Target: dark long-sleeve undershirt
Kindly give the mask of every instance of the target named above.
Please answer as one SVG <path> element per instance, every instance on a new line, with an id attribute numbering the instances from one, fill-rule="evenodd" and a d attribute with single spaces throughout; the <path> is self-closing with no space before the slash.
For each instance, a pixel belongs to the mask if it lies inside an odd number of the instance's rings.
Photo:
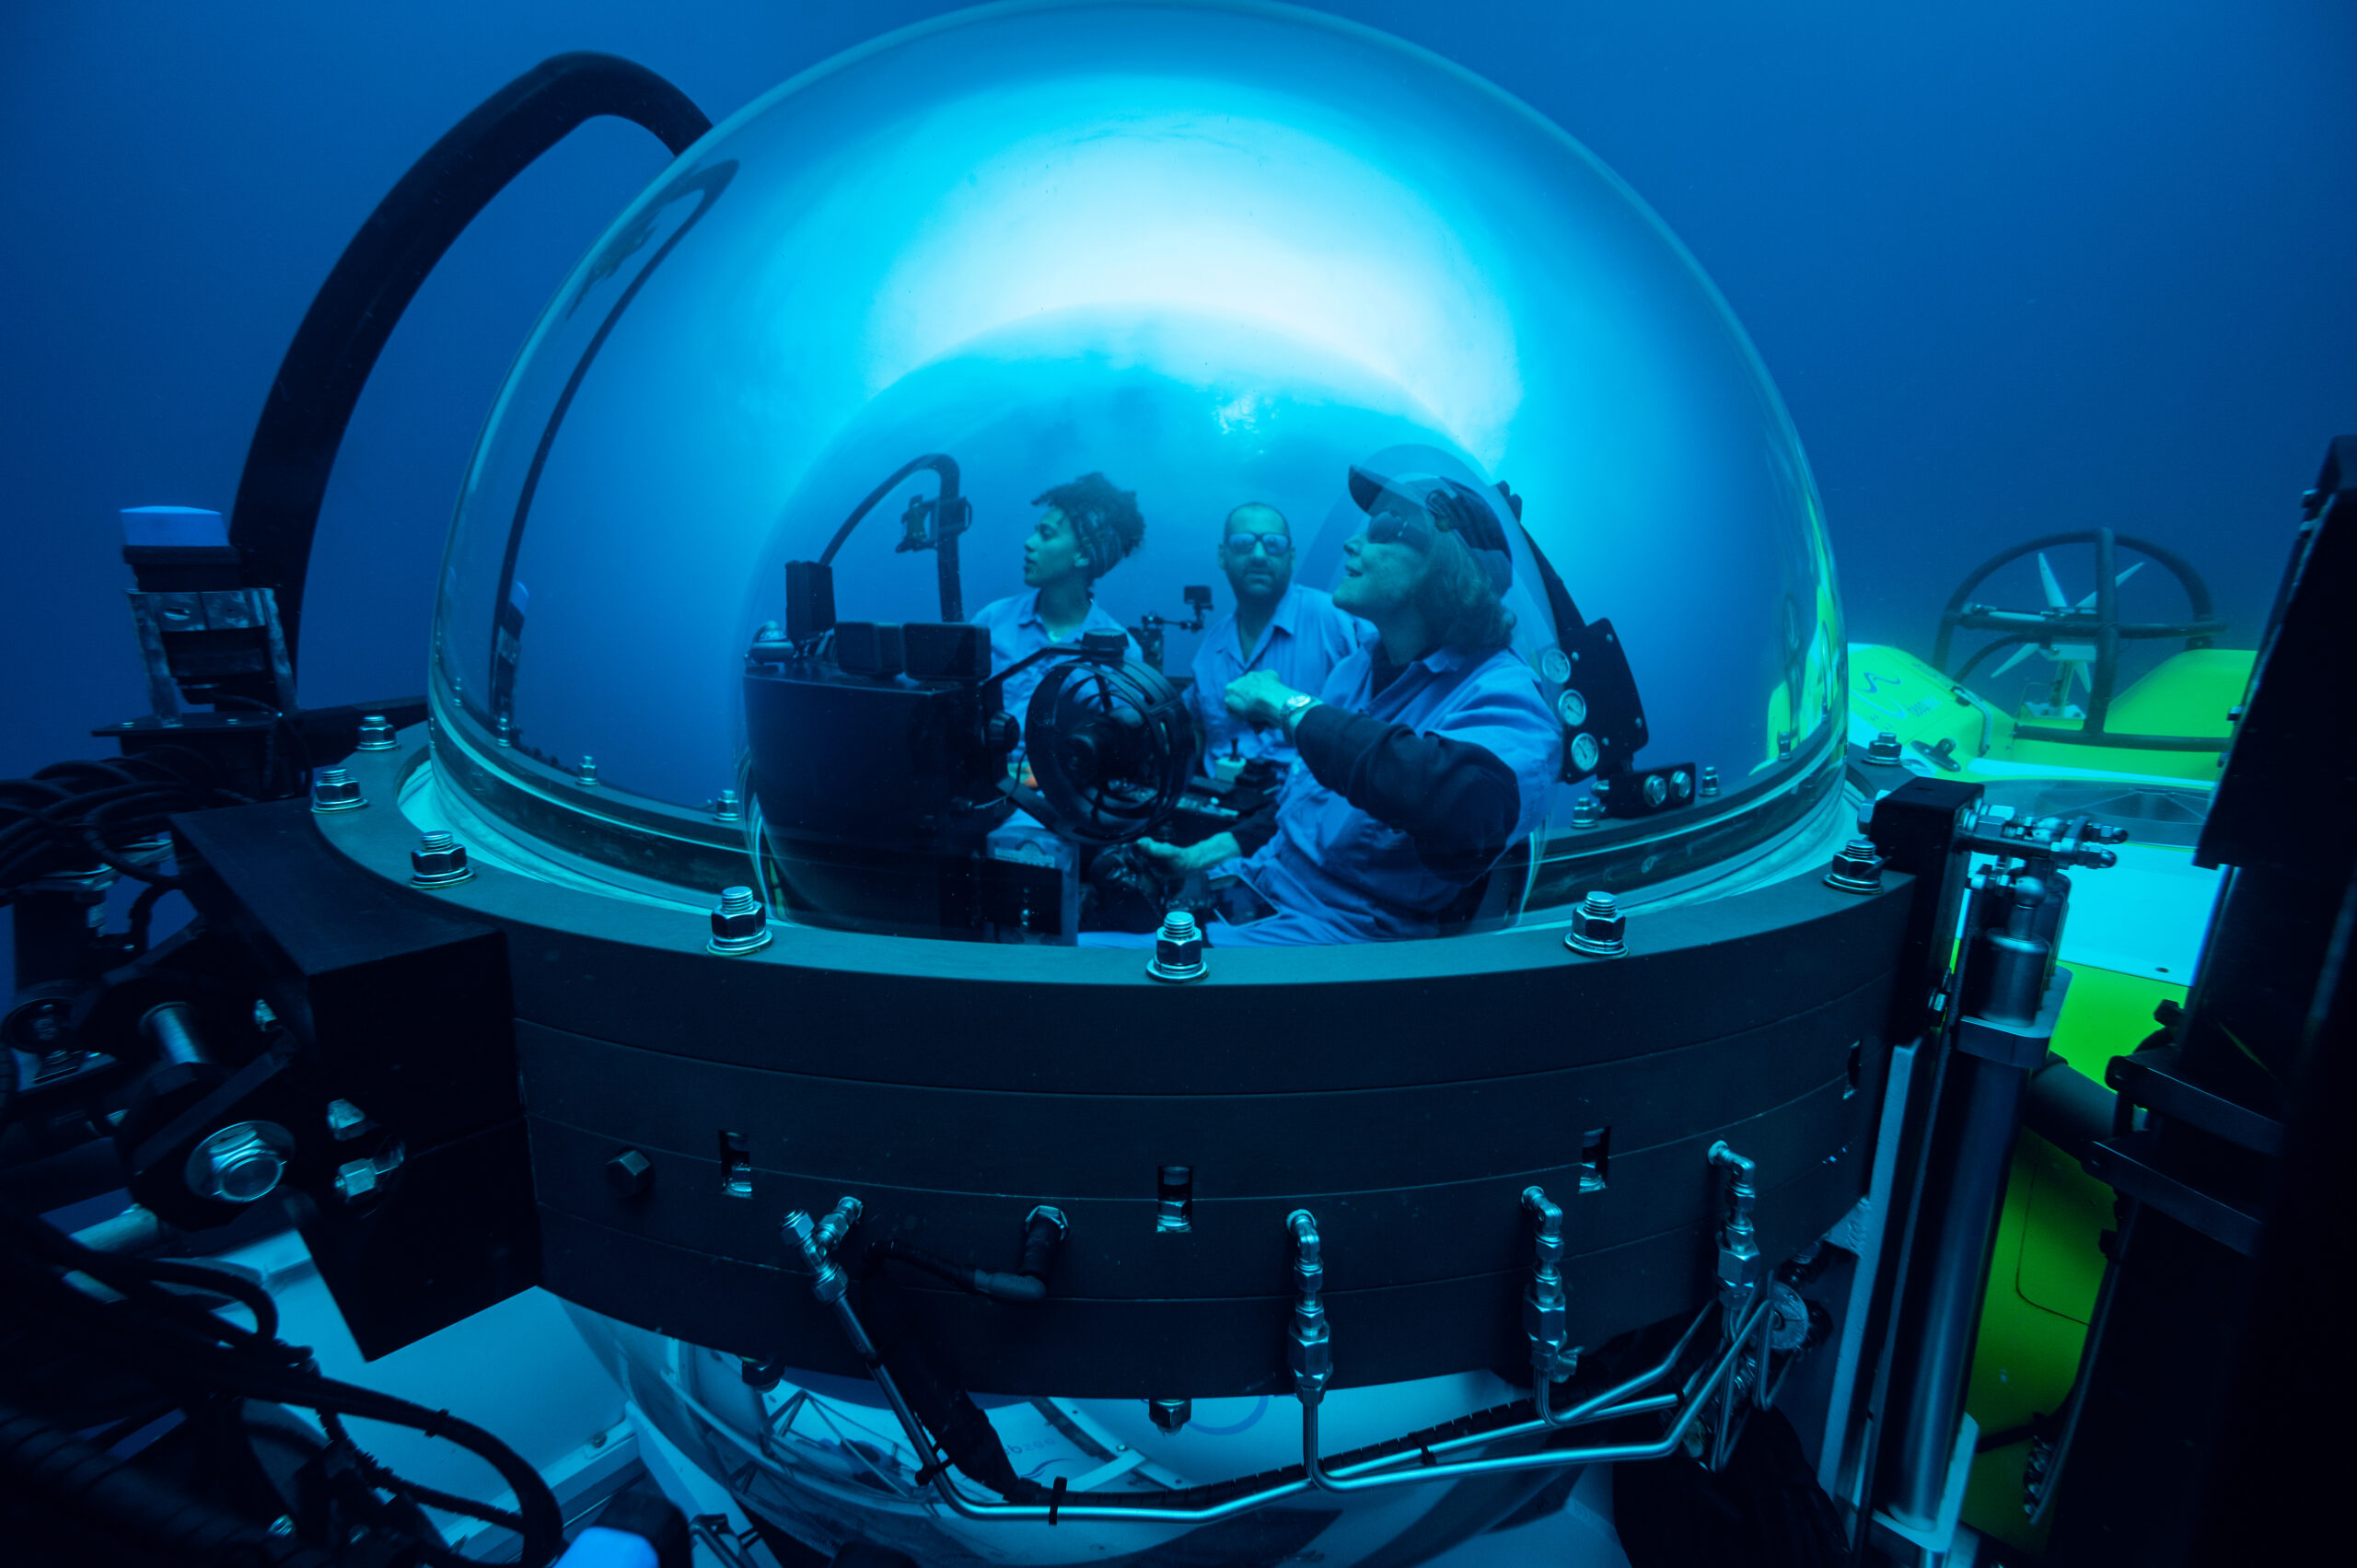
<path id="1" fill-rule="evenodd" d="M 1482 746 L 1431 735 L 1322 703 L 1302 714 L 1292 736 L 1300 758 L 1317 779 L 1363 811 L 1409 836 L 1420 860 L 1436 875 L 1468 882 L 1492 865 L 1508 845 L 1519 814 L 1519 785 L 1510 768 Z M 1230 829 L 1247 855 L 1262 847 L 1277 830 L 1273 804 Z"/>

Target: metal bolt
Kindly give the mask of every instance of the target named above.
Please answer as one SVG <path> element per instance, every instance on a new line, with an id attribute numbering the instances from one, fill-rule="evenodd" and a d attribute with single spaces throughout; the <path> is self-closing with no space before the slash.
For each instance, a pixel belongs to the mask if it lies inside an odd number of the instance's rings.
<path id="1" fill-rule="evenodd" d="M 1179 984 L 1200 979 L 1207 973 L 1202 938 L 1191 912 L 1175 908 L 1168 912 L 1157 934 L 1155 957 L 1147 964 L 1147 972 L 1152 978 Z"/>
<path id="2" fill-rule="evenodd" d="M 1866 761 L 1874 765 L 1895 766 L 1902 762 L 1903 753 L 1899 739 L 1895 731 L 1884 730 L 1877 733 L 1867 752 Z"/>
<path id="3" fill-rule="evenodd" d="M 1692 797 L 1694 787 L 1693 778 L 1688 770 L 1681 768 L 1674 771 L 1669 776 L 1669 793 L 1674 800 L 1682 803 Z"/>
<path id="4" fill-rule="evenodd" d="M 1714 766 L 1705 765 L 1700 770 L 1700 794 L 1702 798 L 1715 798 L 1721 794 L 1718 772 Z"/>
<path id="5" fill-rule="evenodd" d="M 384 714 L 366 714 L 359 722 L 355 750 L 373 752 L 391 750 L 397 748 L 396 731 Z"/>
<path id="6" fill-rule="evenodd" d="M 1167 1434 L 1175 1434 L 1188 1423 L 1191 1415 L 1191 1400 L 1183 1399 L 1155 1399 L 1147 1400 L 1149 1416 L 1156 1429 Z"/>
<path id="7" fill-rule="evenodd" d="M 421 888 L 438 888 L 450 886 L 469 880 L 472 876 L 466 849 L 456 842 L 454 834 L 444 830 L 424 832 L 418 847 L 412 852 L 412 885 Z"/>
<path id="8" fill-rule="evenodd" d="M 765 907 L 750 888 L 740 886 L 723 889 L 720 902 L 711 915 L 712 935 L 707 950 L 719 954 L 737 955 L 753 952 L 770 944 L 772 935 L 767 927 Z"/>
<path id="9" fill-rule="evenodd" d="M 725 822 L 735 822 L 742 819 L 741 804 L 737 792 L 733 789 L 723 789 L 714 804 L 712 815 L 715 820 Z"/>
<path id="10" fill-rule="evenodd" d="M 1648 807 L 1657 808 L 1666 804 L 1668 796 L 1668 784 L 1662 775 L 1655 773 L 1645 776 L 1642 788 L 1644 799 Z"/>
<path id="11" fill-rule="evenodd" d="M 267 1196 L 282 1180 L 295 1143 L 285 1130 L 272 1122 L 240 1121 L 215 1132 L 192 1150 L 183 1175 L 189 1189 L 202 1199 L 247 1205 Z"/>
<path id="12" fill-rule="evenodd" d="M 1592 794 L 1579 797 L 1573 804 L 1570 825 L 1575 830 L 1592 830 L 1600 824 L 1603 815 L 1600 803 Z"/>
<path id="13" fill-rule="evenodd" d="M 1616 899 L 1608 892 L 1591 891 L 1573 912 L 1571 932 L 1565 938 L 1566 947 L 1595 956 L 1615 956 L 1625 952 L 1625 916 L 1619 911 Z"/>
<path id="14" fill-rule="evenodd" d="M 497 715 L 494 736 L 495 745 L 502 748 L 512 748 L 515 742 L 516 729 L 512 713 L 504 710 Z"/>
<path id="15" fill-rule="evenodd" d="M 655 1177 L 652 1162 L 644 1153 L 634 1148 L 626 1148 L 606 1161 L 605 1171 L 608 1183 L 618 1198 L 629 1200 L 643 1196 L 652 1186 Z"/>
<path id="16" fill-rule="evenodd" d="M 338 1098 L 331 1101 L 326 1109 L 326 1122 L 332 1137 L 338 1141 L 347 1141 L 360 1136 L 373 1126 L 368 1117 L 349 1100 Z"/>
<path id="17" fill-rule="evenodd" d="M 1860 893 L 1871 893 L 1880 889 L 1882 861 L 1872 840 L 1860 836 L 1850 840 L 1835 856 L 1829 870 L 1823 879 L 1828 886 L 1842 890 Z"/>
<path id="18" fill-rule="evenodd" d="M 597 766 L 594 757 L 584 753 L 575 771 L 575 781 L 584 787 L 594 787 L 598 784 Z"/>
<path id="19" fill-rule="evenodd" d="M 360 808 L 367 805 L 356 782 L 351 779 L 346 770 L 340 766 L 315 770 L 311 788 L 311 809 L 316 813 L 329 813 Z"/>

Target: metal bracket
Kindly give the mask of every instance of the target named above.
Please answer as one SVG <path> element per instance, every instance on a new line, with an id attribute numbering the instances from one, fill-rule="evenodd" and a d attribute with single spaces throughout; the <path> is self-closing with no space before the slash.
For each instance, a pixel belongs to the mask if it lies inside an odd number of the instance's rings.
<path id="1" fill-rule="evenodd" d="M 2014 1024 L 1968 1016 L 1957 1020 L 1956 1050 L 2002 1065 L 2033 1071 L 2045 1064 L 2071 981 L 2071 971 L 2058 968 L 2041 1002 L 2036 1020 L 2026 1024 Z"/>

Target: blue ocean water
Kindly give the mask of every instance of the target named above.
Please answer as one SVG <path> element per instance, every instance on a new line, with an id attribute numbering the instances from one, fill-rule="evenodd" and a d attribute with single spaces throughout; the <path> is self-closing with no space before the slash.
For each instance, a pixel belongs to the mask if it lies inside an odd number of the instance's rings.
<path id="1" fill-rule="evenodd" d="M 1969 565 L 2021 536 L 2107 522 L 2178 549 L 2207 573 L 2237 643 L 2254 640 L 2281 566 L 2295 497 L 2328 435 L 2357 424 L 2357 306 L 2341 272 L 2357 218 L 2337 197 L 2357 145 L 2343 87 L 2357 58 L 2357 17 L 2330 0 L 2263 6 L 2003 3 L 1933 17 L 1859 3 L 1438 6 L 1390 0 L 1321 7 L 1430 47 L 1519 96 L 1598 154 L 1661 215 L 1725 295 L 1785 398 L 1817 478 L 1853 637 L 1927 646 L 1938 602 Z M 950 7 L 900 4 L 463 6 L 430 2 L 379 15 L 300 6 L 12 8 L 0 20 L 0 147 L 17 218 L 0 257 L 0 417 L 9 521 L 0 537 L 12 611 L 0 625 L 0 774 L 101 749 L 87 729 L 145 706 L 122 590 L 115 509 L 150 502 L 226 507 L 273 368 L 311 294 L 362 217 L 421 151 L 483 96 L 551 52 L 593 47 L 640 60 L 678 83 L 716 119 L 847 45 Z M 610 122 L 587 127 L 512 188 L 446 259 L 393 338 L 345 445 L 315 553 L 301 694 L 325 703 L 421 690 L 436 562 L 470 448 L 517 346 L 580 253 L 667 160 L 643 132 Z M 2174 610 L 2151 573 L 2131 587 L 2131 611 Z"/>

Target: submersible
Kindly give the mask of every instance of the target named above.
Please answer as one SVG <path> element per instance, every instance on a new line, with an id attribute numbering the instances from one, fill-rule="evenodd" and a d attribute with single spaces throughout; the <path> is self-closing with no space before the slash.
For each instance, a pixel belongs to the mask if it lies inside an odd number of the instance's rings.
<path id="1" fill-rule="evenodd" d="M 2082 814 L 1989 811 L 1981 781 L 1852 745 L 1846 642 L 1816 492 L 1784 408 L 1725 304 L 1651 211 L 1562 132 L 1456 66 L 1368 30 L 1272 6 L 996 6 L 889 36 L 795 78 L 716 127 L 635 67 L 568 56 L 486 103 L 392 196 L 313 307 L 226 531 L 151 518 L 129 554 L 156 711 L 115 732 L 174 796 L 169 850 L 204 919 L 200 935 L 20 1001 L 10 1028 L 64 1018 L 138 1087 L 117 1137 L 139 1203 L 194 1231 L 283 1191 L 361 1349 L 383 1355 L 537 1284 L 563 1299 L 647 1423 L 778 1551 L 892 1551 L 913 1562 L 1409 1562 L 1446 1551 L 1589 1464 L 1730 1465 L 1749 1422 L 1782 1403 L 1853 1541 L 1936 1558 L 1972 1445 L 1961 1399 L 2007 1156 L 2069 988 L 2055 961 L 2071 877 L 2107 869 L 2122 833 Z M 1235 812 L 1172 714 L 1165 638 L 1202 625 L 1201 541 L 1241 501 L 1291 517 L 1305 582 L 1331 580 L 1363 517 L 1346 482 L 1356 463 L 1442 477 L 1480 497 L 1509 547 L 1513 644 L 1561 724 L 1562 765 L 1534 821 L 1422 941 L 1258 950 L 1202 942 L 1194 911 L 1169 912 L 1150 948 L 1089 945 L 1095 858 L 1149 831 L 1206 833 Z M 301 574 L 334 445 L 372 355 L 369 300 L 422 272 L 512 168 L 590 112 L 637 118 L 679 155 L 557 291 L 493 406 L 451 525 L 423 697 L 324 714 L 294 703 Z M 1139 641 L 1072 644 L 1018 714 L 965 615 L 1011 587 L 1028 496 L 1092 470 L 1141 497 L 1147 540 L 1098 597 Z M 552 1494 L 512 1477 L 525 1556 L 551 1554 Z"/>

